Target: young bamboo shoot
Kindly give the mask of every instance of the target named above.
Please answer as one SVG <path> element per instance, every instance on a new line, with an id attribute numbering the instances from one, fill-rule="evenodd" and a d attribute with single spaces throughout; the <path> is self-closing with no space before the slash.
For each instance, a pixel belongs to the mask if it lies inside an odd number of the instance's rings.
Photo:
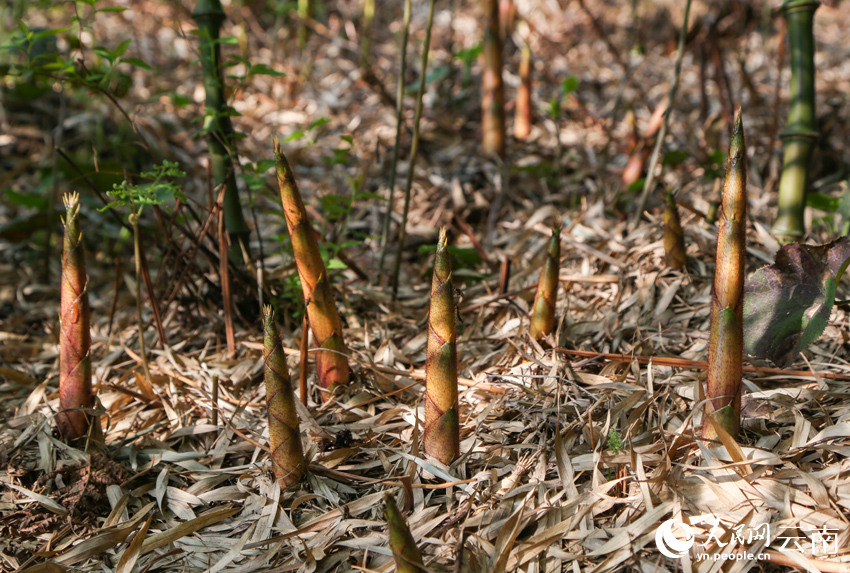
<path id="1" fill-rule="evenodd" d="M 428 325 L 425 402 L 424 452 L 445 464 L 453 462 L 459 456 L 459 429 L 456 330 L 456 312 L 450 255 L 447 246 L 446 231 L 444 227 L 440 232 L 434 264 Z"/>
<path id="2" fill-rule="evenodd" d="M 87 289 L 87 278 L 84 252 L 79 221 L 79 197 L 77 193 L 63 196 L 66 212 L 62 262 L 59 347 L 60 375 L 60 412 L 56 417 L 61 434 L 68 440 L 76 440 L 87 436 L 91 419 L 84 410 L 92 408 L 94 404 L 92 389 L 90 310 Z"/>
<path id="3" fill-rule="evenodd" d="M 347 384 L 349 379 L 349 365 L 342 333 L 342 324 L 332 294 L 327 274 L 315 234 L 311 225 L 292 170 L 277 141 L 275 143 L 275 159 L 282 204 L 305 300 L 309 322 L 316 342 L 321 350 L 316 357 L 318 380 L 321 387 L 327 391 L 322 393 L 322 400 L 328 400 L 336 387 Z"/>
<path id="4" fill-rule="evenodd" d="M 745 266 L 745 228 L 747 204 L 746 179 L 746 152 L 741 113 L 739 109 L 732 136 L 727 163 L 718 230 L 716 262 L 712 301 L 705 413 L 702 431 L 703 438 L 713 439 L 718 436 L 711 419 L 733 437 L 739 432 L 742 387 L 743 349 L 743 293 Z"/>
<path id="5" fill-rule="evenodd" d="M 287 364 L 274 321 L 274 311 L 267 305 L 264 309 L 264 369 L 271 455 L 273 472 L 284 488 L 298 483 L 303 477 L 306 471 L 306 464 L 300 437 L 299 424 L 295 404 L 295 399 Z"/>
<path id="6" fill-rule="evenodd" d="M 547 248 L 546 257 L 540 274 L 537 291 L 531 313 L 531 319 L 529 333 L 531 337 L 538 340 L 553 332 L 556 322 L 556 308 L 560 261 L 560 231 L 559 227 L 554 227 Z"/>
<path id="7" fill-rule="evenodd" d="M 410 531 L 392 497 L 389 493 L 384 493 L 385 510 L 384 515 L 388 527 L 389 543 L 396 565 L 396 573 L 421 573 L 425 571 L 421 554 Z"/>

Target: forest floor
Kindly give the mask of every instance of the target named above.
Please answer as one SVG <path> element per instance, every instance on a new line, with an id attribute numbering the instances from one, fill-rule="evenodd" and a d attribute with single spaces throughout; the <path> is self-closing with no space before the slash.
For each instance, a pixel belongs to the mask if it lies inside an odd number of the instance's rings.
<path id="1" fill-rule="evenodd" d="M 393 225 L 384 273 L 377 269 L 395 129 L 394 104 L 402 20 L 400 1 L 377 11 L 366 68 L 360 65 L 362 33 L 355 2 L 324 2 L 303 52 L 296 51 L 293 29 L 262 0 L 228 2 L 224 52 L 287 74 L 249 76 L 231 94 L 241 164 L 240 173 L 256 269 L 231 264 L 234 348 L 228 348 L 217 227 L 199 122 L 204 102 L 190 2 L 127 1 L 128 11 L 91 14 L 79 1 L 84 30 L 71 23 L 74 3 L 33 3 L 24 17 L 29 26 L 71 27 L 54 49 L 73 54 L 67 38 L 82 38 L 87 66 L 100 62 L 90 47 L 132 39 L 128 52 L 154 70 L 120 68 L 129 80 L 94 92 L 55 79 L 3 77 L 0 151 L 0 571 L 392 571 L 381 495 L 395 494 L 430 571 L 846 571 L 850 565 L 850 367 L 846 308 L 838 305 L 823 336 L 784 370 L 753 363 L 744 376 L 743 428 L 737 447 L 694 440 L 700 425 L 716 232 L 704 215 L 718 195 L 732 117 L 742 106 L 749 161 L 748 270 L 770 263 L 778 246 L 772 235 L 789 78 L 782 19 L 765 3 L 695 4 L 659 177 L 639 224 L 631 224 L 641 191 L 622 184 L 630 131 L 623 118 L 630 103 L 640 132 L 671 87 L 683 3 L 588 0 L 517 2 L 519 17 L 505 48 L 505 98 L 510 131 L 520 46 L 527 41 L 534 56 L 534 126 L 528 140 L 510 139 L 504 165 L 482 156 L 480 142 L 481 13 L 477 1 L 437 2 L 422 127 L 396 301 L 385 279 L 395 259 L 397 228 Z M 333 268 L 331 276 L 353 368 L 352 384 L 325 405 L 313 385 L 300 424 L 311 468 L 304 483 L 283 492 L 270 475 L 262 353 L 261 304 L 275 304 L 293 378 L 298 380 L 303 303 L 271 165 L 273 137 L 281 139 Z M 88 453 L 64 444 L 57 434 L 59 280 L 59 196 L 76 189 L 82 196 L 92 321 L 94 383 L 103 415 L 106 448 Z M 447 468 L 421 453 L 427 308 L 433 250 L 440 226 L 448 226 L 459 298 L 460 459 Z M 812 187 L 826 209 L 846 193 L 846 142 L 850 141 L 848 13 L 829 1 L 816 11 L 819 140 L 813 161 Z M 153 376 L 142 375 L 131 240 L 97 195 L 165 159 L 177 161 L 188 176 L 176 180 L 187 197 L 179 208 L 143 214 L 143 241 L 155 296 L 145 293 L 144 328 Z M 557 351 L 528 339 L 528 314 L 552 224 L 563 225 Z M 393 222 L 399 223 L 428 3 L 414 1 L 405 104 Z M 676 191 L 689 258 L 685 271 L 667 269 L 664 258 L 661 190 Z M 671 518 L 690 522 L 697 546 L 682 557 L 663 555 L 655 539 L 659 526 Z M 826 243 L 841 233 L 840 213 L 807 208 L 808 243 Z M 512 263 L 507 293 L 498 292 L 501 261 Z M 579 81 L 574 97 L 561 98 L 561 86 L 572 75 Z M 551 98 L 563 99 L 558 117 L 549 114 Z M 26 83 L 43 88 L 36 97 L 20 88 Z M 152 311 L 155 304 L 161 316 L 162 338 Z"/>

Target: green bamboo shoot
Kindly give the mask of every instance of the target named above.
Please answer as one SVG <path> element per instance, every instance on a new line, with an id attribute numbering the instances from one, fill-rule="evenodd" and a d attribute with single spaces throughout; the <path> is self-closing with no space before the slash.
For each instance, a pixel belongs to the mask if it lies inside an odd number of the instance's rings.
<path id="1" fill-rule="evenodd" d="M 389 493 L 384 493 L 385 510 L 384 514 L 388 529 L 389 543 L 396 565 L 396 573 L 421 573 L 425 571 L 421 554 L 410 531 L 392 497 Z"/>

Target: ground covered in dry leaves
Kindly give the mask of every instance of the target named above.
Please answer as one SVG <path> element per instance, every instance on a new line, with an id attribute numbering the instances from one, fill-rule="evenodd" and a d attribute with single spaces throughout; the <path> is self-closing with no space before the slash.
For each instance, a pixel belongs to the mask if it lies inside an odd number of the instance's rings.
<path id="1" fill-rule="evenodd" d="M 579 1 L 516 2 L 521 21 L 506 48 L 506 97 L 510 113 L 517 83 L 518 43 L 528 41 L 535 56 L 535 126 L 528 142 L 511 141 L 505 167 L 480 157 L 479 62 L 471 53 L 483 29 L 477 2 L 437 3 L 428 88 L 397 302 L 384 284 L 374 286 L 382 220 L 395 127 L 393 104 L 401 27 L 400 2 L 377 10 L 368 69 L 359 67 L 361 36 L 355 2 L 326 2 L 303 55 L 295 51 L 292 29 L 264 1 L 231 2 L 224 33 L 238 39 L 224 50 L 286 73 L 286 77 L 254 76 L 232 94 L 243 172 L 271 156 L 271 136 L 282 137 L 323 240 L 343 245 L 333 280 L 354 368 L 353 383 L 334 402 L 320 406 L 315 391 L 300 417 L 312 471 L 300 487 L 282 492 L 269 475 L 259 304 L 277 304 L 290 365 L 296 379 L 303 307 L 272 174 L 262 165 L 244 202 L 253 206 L 253 244 L 263 283 L 233 266 L 235 355 L 226 348 L 216 224 L 205 224 L 211 211 L 204 142 L 197 135 L 203 99 L 190 4 L 131 0 L 125 13 L 102 13 L 89 22 L 83 42 L 113 46 L 130 36 L 130 52 L 156 70 L 127 70 L 133 85 L 117 100 L 135 123 L 135 130 L 104 95 L 63 84 L 28 102 L 4 96 L 0 148 L 0 325 L 0 571 L 392 571 L 380 495 L 391 490 L 402 507 L 430 571 L 847 571 L 850 509 L 850 364 L 847 360 L 847 313 L 837 306 L 825 335 L 787 370 L 750 369 L 745 373 L 744 428 L 738 449 L 695 442 L 706 354 L 715 230 L 702 216 L 716 195 L 733 107 L 741 103 L 749 149 L 749 270 L 771 261 L 777 245 L 770 235 L 787 99 L 787 62 L 780 68 L 781 22 L 762 1 L 727 12 L 695 2 L 679 93 L 673 108 L 659 185 L 677 190 L 690 260 L 685 273 L 665 269 L 658 192 L 637 227 L 629 224 L 639 192 L 624 189 L 620 177 L 626 158 L 625 103 L 632 102 L 640 129 L 669 90 L 682 3 Z M 106 432 L 106 450 L 87 453 L 64 445 L 56 433 L 59 252 L 44 245 L 61 231 L 42 212 L 7 199 L 14 193 L 46 197 L 75 189 L 81 191 L 93 318 L 93 366 Z M 449 468 L 424 459 L 420 449 L 430 252 L 441 224 L 450 227 L 460 299 L 461 458 Z M 177 213 L 144 214 L 145 249 L 166 338 L 160 340 L 147 297 L 144 329 L 151 351 L 152 385 L 141 376 L 131 244 L 92 191 L 164 159 L 176 160 L 190 174 L 180 182 L 188 199 Z M 849 77 L 846 11 L 829 2 L 816 12 L 819 138 L 813 188 L 835 198 L 844 193 Z M 549 229 L 563 223 L 558 353 L 527 339 L 528 313 Z M 701 553 L 766 553 L 763 560 L 669 558 L 656 548 L 656 528 L 668 518 L 689 519 Z M 407 83 L 415 86 L 427 12 L 426 3 L 415 1 Z M 840 231 L 840 216 L 809 208 L 810 242 L 827 242 Z M 69 25 L 72 4 L 27 12 L 30 26 Z M 555 123 L 545 111 L 564 79 L 573 74 L 580 84 Z M 509 292 L 498 294 L 498 266 L 505 257 L 513 264 Z M 401 141 L 400 183 L 407 170 L 410 128 Z M 52 150 L 55 144 L 74 160 L 85 178 Z M 412 127 L 413 92 L 406 99 L 406 126 Z M 139 133 L 151 147 L 151 157 L 137 150 Z M 751 534 L 768 523 L 771 539 Z"/>

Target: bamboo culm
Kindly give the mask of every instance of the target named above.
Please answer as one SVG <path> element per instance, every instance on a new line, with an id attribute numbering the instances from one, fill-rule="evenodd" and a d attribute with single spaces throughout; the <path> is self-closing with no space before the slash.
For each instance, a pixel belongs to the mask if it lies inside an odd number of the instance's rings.
<path id="1" fill-rule="evenodd" d="M 800 240 L 805 234 L 804 210 L 809 161 L 813 146 L 818 136 L 815 121 L 815 80 L 813 20 L 815 11 L 820 3 L 814 0 L 787 0 L 780 6 L 787 23 L 791 70 L 789 112 L 786 127 L 781 136 L 784 149 L 782 174 L 779 182 L 778 213 L 772 230 L 782 242 Z"/>
<path id="2" fill-rule="evenodd" d="M 202 67 L 206 106 L 204 124 L 210 156 L 210 164 L 213 180 L 216 187 L 224 185 L 225 190 L 223 205 L 225 216 L 225 223 L 231 242 L 232 253 L 241 253 L 240 244 L 247 249 L 247 240 L 249 229 L 242 210 L 231 151 L 234 132 L 230 118 L 230 111 L 225 97 L 220 45 L 220 29 L 225 17 L 220 0 L 199 0 L 192 14 L 198 25 L 200 58 Z"/>

